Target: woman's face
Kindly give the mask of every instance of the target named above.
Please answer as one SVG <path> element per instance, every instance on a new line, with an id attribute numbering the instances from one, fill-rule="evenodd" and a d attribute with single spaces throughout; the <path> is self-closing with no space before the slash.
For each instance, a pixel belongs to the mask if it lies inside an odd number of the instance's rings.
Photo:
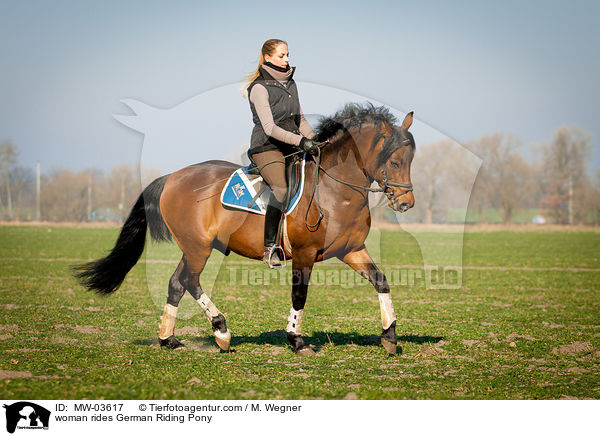
<path id="1" fill-rule="evenodd" d="M 269 62 L 276 66 L 283 68 L 286 68 L 289 63 L 289 57 L 288 48 L 286 44 L 281 44 L 276 47 L 275 52 L 270 55 L 265 55 L 265 61 Z"/>

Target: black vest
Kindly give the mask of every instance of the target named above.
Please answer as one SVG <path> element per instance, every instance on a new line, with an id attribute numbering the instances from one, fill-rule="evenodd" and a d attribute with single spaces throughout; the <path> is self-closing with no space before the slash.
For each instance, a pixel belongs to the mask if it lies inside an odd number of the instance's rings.
<path id="1" fill-rule="evenodd" d="M 296 67 L 292 67 L 293 71 L 285 85 L 283 85 L 262 68 L 259 68 L 259 76 L 247 87 L 249 97 L 252 88 L 255 84 L 259 83 L 267 89 L 272 116 L 275 124 L 285 130 L 299 134 L 300 116 L 300 108 L 298 94 L 296 84 L 293 77 Z M 283 142 L 271 137 L 267 136 L 262 126 L 254 105 L 249 99 L 254 124 L 250 144 L 250 153 L 252 154 L 270 150 L 281 150 L 285 155 L 297 150 L 297 147 Z"/>

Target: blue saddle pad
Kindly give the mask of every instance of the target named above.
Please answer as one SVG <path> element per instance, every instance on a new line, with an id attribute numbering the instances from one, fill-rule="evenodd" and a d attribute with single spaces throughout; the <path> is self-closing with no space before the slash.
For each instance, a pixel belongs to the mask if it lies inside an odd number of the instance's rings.
<path id="1" fill-rule="evenodd" d="M 251 175 L 248 173 L 251 165 L 240 168 L 233 172 L 227 181 L 221 193 L 221 203 L 227 207 L 264 215 L 266 212 L 266 203 L 265 198 L 258 197 L 251 206 L 250 204 L 255 197 L 264 182 L 262 176 Z M 305 160 L 303 159 L 301 165 L 301 178 L 298 187 L 294 193 L 285 214 L 286 215 L 290 214 L 295 208 L 301 198 L 303 191 L 305 172 Z"/>

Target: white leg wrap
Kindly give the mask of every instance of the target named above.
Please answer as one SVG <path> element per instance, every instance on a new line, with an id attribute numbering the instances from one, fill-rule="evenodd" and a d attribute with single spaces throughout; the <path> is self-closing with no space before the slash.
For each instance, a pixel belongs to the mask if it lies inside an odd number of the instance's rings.
<path id="1" fill-rule="evenodd" d="M 378 293 L 379 298 L 381 314 L 382 325 L 383 329 L 388 329 L 396 319 L 393 307 L 390 293 Z"/>
<path id="2" fill-rule="evenodd" d="M 290 314 L 288 318 L 288 326 L 287 324 L 286 332 L 290 333 L 301 334 L 301 326 L 303 310 L 295 311 L 292 306 L 290 310 Z"/>
<path id="3" fill-rule="evenodd" d="M 176 320 L 178 308 L 169 304 L 165 304 L 163 314 L 161 318 L 161 323 L 159 333 L 159 339 L 166 339 L 174 334 L 174 328 Z"/>
<path id="4" fill-rule="evenodd" d="M 213 318 L 221 313 L 210 299 L 206 293 L 203 293 L 197 301 L 207 316 L 209 321 L 212 321 Z"/>

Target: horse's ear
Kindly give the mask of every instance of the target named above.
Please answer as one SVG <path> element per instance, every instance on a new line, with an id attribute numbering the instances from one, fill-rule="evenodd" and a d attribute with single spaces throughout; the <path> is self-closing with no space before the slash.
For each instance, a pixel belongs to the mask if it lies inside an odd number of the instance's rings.
<path id="1" fill-rule="evenodd" d="M 405 117 L 401 126 L 402 129 L 408 130 L 412 124 L 413 120 L 413 111 L 411 111 Z"/>

